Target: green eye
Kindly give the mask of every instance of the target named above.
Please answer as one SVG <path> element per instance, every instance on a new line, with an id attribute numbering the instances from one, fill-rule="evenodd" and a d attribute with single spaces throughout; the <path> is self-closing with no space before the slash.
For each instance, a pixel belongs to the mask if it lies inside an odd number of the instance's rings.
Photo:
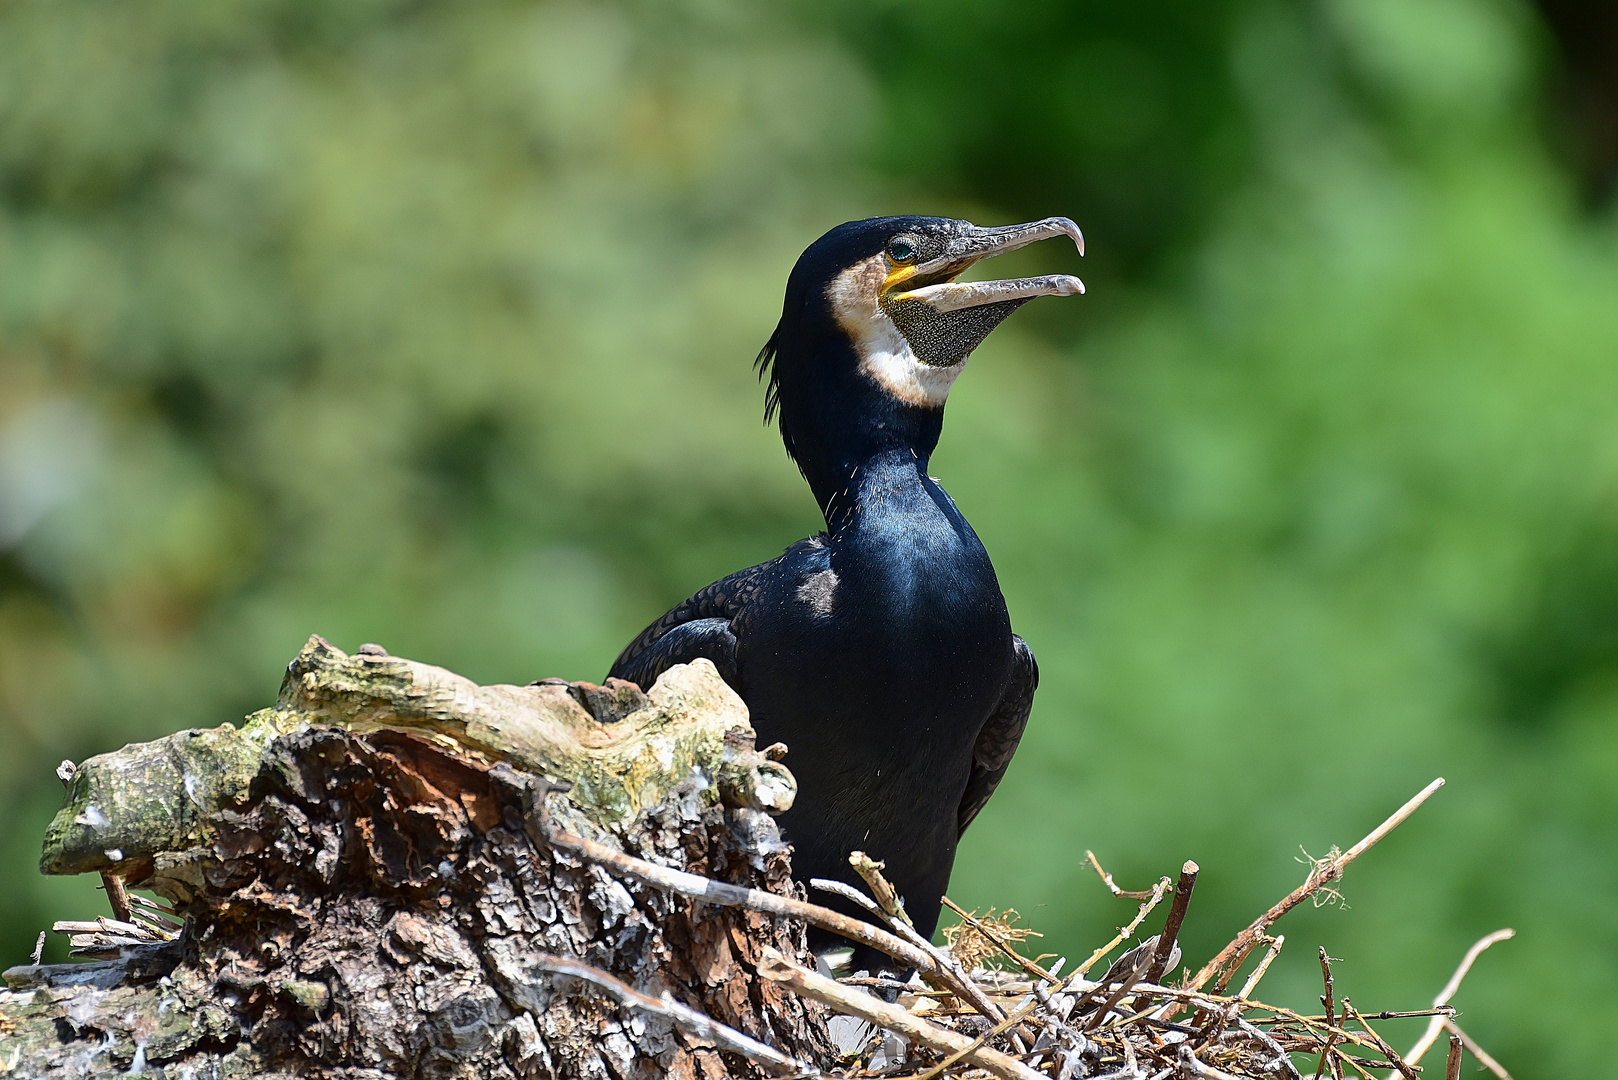
<path id="1" fill-rule="evenodd" d="M 906 263 L 914 260 L 916 256 L 916 250 L 913 244 L 908 241 L 901 239 L 891 242 L 888 248 L 888 254 L 891 260 L 897 263 Z"/>

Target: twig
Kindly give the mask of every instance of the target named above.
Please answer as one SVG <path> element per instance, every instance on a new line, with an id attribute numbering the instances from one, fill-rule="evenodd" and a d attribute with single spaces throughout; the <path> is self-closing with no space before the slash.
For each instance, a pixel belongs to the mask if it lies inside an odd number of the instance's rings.
<path id="1" fill-rule="evenodd" d="M 1100 1007 L 1096 1010 L 1081 1030 L 1088 1032 L 1098 1027 L 1118 1004 L 1144 977 L 1152 962 L 1151 957 L 1143 953 L 1135 957 L 1134 965 L 1128 971 L 1123 973 L 1117 989 L 1110 994 Z M 1075 1004 L 1075 1013 L 1079 1009 L 1084 998 Z M 1127 953 L 1120 961 L 1129 958 Z M 1108 976 L 1113 973 L 1109 969 Z"/>
<path id="2" fill-rule="evenodd" d="M 1178 1059 L 1181 1069 L 1196 1077 L 1207 1078 L 1207 1080 L 1239 1080 L 1230 1074 L 1205 1063 L 1198 1059 L 1190 1046 L 1182 1044 L 1179 1049 Z"/>
<path id="3" fill-rule="evenodd" d="M 875 917 L 884 918 L 884 914 L 874 901 L 854 887 L 844 882 L 834 879 L 812 878 L 808 883 L 811 889 L 834 894 L 850 901 L 861 907 Z"/>
<path id="4" fill-rule="evenodd" d="M 1396 1053 L 1392 1048 L 1366 1021 L 1352 1006 L 1349 1000 L 1346 996 L 1343 1003 L 1345 1016 L 1351 1016 L 1372 1039 L 1378 1049 L 1406 1080 L 1419 1080 L 1419 1072 Z"/>
<path id="5" fill-rule="evenodd" d="M 908 922 L 901 921 L 897 915 L 890 915 L 879 908 L 876 902 L 845 883 L 829 879 L 811 879 L 810 884 L 816 888 L 851 900 L 889 923 L 897 935 L 916 948 L 925 950 L 933 959 L 938 968 L 934 979 L 957 998 L 970 1004 L 993 1023 L 1006 1019 L 1006 1012 L 991 1001 L 971 979 L 962 966 L 947 953 L 920 936 Z"/>
<path id="6" fill-rule="evenodd" d="M 1117 897 L 1139 900 L 1144 900 L 1150 898 L 1154 890 L 1132 891 L 1121 889 L 1114 881 L 1111 874 L 1105 871 L 1098 862 L 1092 850 L 1086 850 L 1086 861 L 1095 871 L 1112 894 Z"/>
<path id="7" fill-rule="evenodd" d="M 1463 1054 L 1463 1043 L 1459 1036 L 1453 1034 L 1449 1035 L 1449 1051 L 1446 1066 L 1446 1080 L 1459 1080 Z"/>
<path id="8" fill-rule="evenodd" d="M 891 918 L 902 920 L 906 925 L 915 926 L 903 906 L 902 899 L 881 872 L 885 867 L 885 863 L 873 860 L 864 851 L 854 851 L 849 854 L 849 864 L 866 883 L 882 912 Z"/>
<path id="9" fill-rule="evenodd" d="M 115 873 L 103 871 L 100 875 L 116 920 L 128 923 L 131 919 L 131 907 L 129 897 L 123 879 Z"/>
<path id="10" fill-rule="evenodd" d="M 1434 1000 L 1432 1007 L 1436 1010 L 1447 1005 L 1480 954 L 1494 944 L 1512 938 L 1515 932 L 1512 928 L 1503 928 L 1481 938 L 1470 947 L 1460 964 Z M 1405 1057 L 1413 1065 L 1417 1064 L 1436 1040 L 1444 1025 L 1444 1018 L 1435 1015 L 1425 1031 Z"/>
<path id="11" fill-rule="evenodd" d="M 1280 1071 L 1285 1073 L 1290 1080 L 1301 1080 L 1300 1074 L 1285 1049 L 1272 1037 L 1238 1015 L 1236 1022 L 1240 1029 L 1265 1046 L 1275 1056 L 1274 1063 L 1265 1071 Z M 1273 950 L 1266 958 L 1266 964 L 1275 957 Z"/>
<path id="12" fill-rule="evenodd" d="M 1332 1024 L 1335 1009 L 1333 996 L 1334 980 L 1330 966 L 1330 958 L 1322 945 L 1319 949 L 1319 961 L 1323 975 L 1324 992 L 1321 998 L 1328 1024 Z M 1321 1076 L 1326 1065 L 1334 1034 L 1329 1035 L 1315 1072 L 1316 1077 Z"/>
<path id="13" fill-rule="evenodd" d="M 819 1074 L 814 1067 L 782 1053 L 675 1000 L 666 991 L 658 998 L 635 990 L 617 978 L 588 964 L 547 954 L 535 954 L 533 965 L 550 973 L 579 979 L 606 991 L 622 1005 L 664 1017 L 699 1038 L 709 1040 L 721 1048 L 789 1074 Z"/>
<path id="14" fill-rule="evenodd" d="M 1147 894 L 1136 915 L 1129 924 L 1121 928 L 1116 936 L 1109 942 L 1095 950 L 1088 959 L 1075 969 L 1069 979 L 1082 977 L 1094 964 L 1131 936 L 1148 915 L 1162 899 L 1170 885 L 1169 880 L 1165 877 Z"/>
<path id="15" fill-rule="evenodd" d="M 799 994 L 821 1002 L 838 1011 L 861 1018 L 942 1053 L 948 1053 L 971 1047 L 972 1039 L 924 1020 L 900 1006 L 891 1004 L 800 967 L 772 949 L 762 949 L 759 970 L 764 977 L 781 984 Z M 984 1046 L 970 1050 L 966 1059 L 1006 1080 L 1047 1080 L 1026 1065 L 1007 1055 Z"/>
<path id="16" fill-rule="evenodd" d="M 658 888 L 722 906 L 741 907 L 774 915 L 799 919 L 875 949 L 934 979 L 944 977 L 933 955 L 873 925 L 820 906 L 759 890 L 727 884 L 639 859 L 595 841 L 573 835 L 551 824 L 543 795 L 536 802 L 538 832 L 545 842 Z"/>
<path id="17" fill-rule="evenodd" d="M 1511 1076 L 1503 1066 L 1484 1050 L 1451 1019 L 1447 1019 L 1445 1025 L 1452 1035 L 1460 1039 L 1466 1049 L 1476 1057 L 1479 1063 L 1502 1080 L 1512 1080 Z"/>
<path id="18" fill-rule="evenodd" d="M 1259 917 L 1201 969 L 1189 985 L 1199 989 L 1236 955 L 1251 950 L 1258 937 L 1283 915 L 1324 886 L 1341 878 L 1346 867 L 1405 820 L 1446 782 L 1441 777 L 1434 780 L 1352 848 L 1330 860 L 1313 868 L 1305 882 Z"/>
<path id="19" fill-rule="evenodd" d="M 1269 940 L 1270 944 L 1264 957 L 1236 996 L 1242 999 L 1248 999 L 1258 983 L 1276 958 L 1284 945 L 1285 935 L 1279 935 Z"/>
<path id="20" fill-rule="evenodd" d="M 1018 953 L 987 926 L 971 914 L 961 908 L 946 896 L 941 898 L 943 904 L 955 913 L 965 922 L 1014 961 L 1026 972 L 1054 985 L 1060 986 L 1063 980 Z"/>
<path id="21" fill-rule="evenodd" d="M 1340 1027 L 1328 1014 L 1326 1038 L 1322 1047 L 1319 1061 L 1313 1075 L 1319 1079 L 1323 1074 L 1334 1044 L 1340 1033 Z"/>
<path id="22" fill-rule="evenodd" d="M 1161 980 L 1176 951 L 1177 941 L 1200 868 L 1194 861 L 1187 860 L 1182 866 L 1163 931 L 1158 936 L 1157 945 L 1150 962 L 1142 978 L 1144 982 L 1155 983 Z M 1131 1004 L 1132 1008 L 1138 1010 L 1146 1007 L 1150 1000 L 1149 994 L 1137 997 Z"/>
<path id="23" fill-rule="evenodd" d="M 1038 1001 L 1030 1003 L 971 1041 L 969 1045 L 954 1052 L 934 1066 L 915 1077 L 915 1080 L 929 1080 L 940 1075 L 947 1069 L 967 1057 L 970 1053 L 986 1044 L 990 1039 L 1003 1033 L 1023 1020 L 1039 1006 Z"/>

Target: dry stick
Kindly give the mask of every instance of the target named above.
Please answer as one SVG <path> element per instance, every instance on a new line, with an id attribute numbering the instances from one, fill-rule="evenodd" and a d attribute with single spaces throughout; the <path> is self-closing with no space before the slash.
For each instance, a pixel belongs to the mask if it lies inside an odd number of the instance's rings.
<path id="1" fill-rule="evenodd" d="M 1236 1022 L 1240 1029 L 1264 1045 L 1276 1057 L 1272 1063 L 1265 1071 L 1283 1071 L 1292 1080 L 1301 1080 L 1298 1072 L 1286 1050 L 1271 1036 L 1238 1015 Z M 1266 959 L 1274 959 L 1273 951 Z"/>
<path id="2" fill-rule="evenodd" d="M 1312 869 L 1305 882 L 1259 917 L 1201 969 L 1189 985 L 1199 990 L 1236 955 L 1251 950 L 1259 937 L 1276 921 L 1323 886 L 1341 878 L 1346 867 L 1405 820 L 1446 782 L 1441 776 L 1432 782 L 1348 851 Z"/>
<path id="3" fill-rule="evenodd" d="M 884 1002 L 864 992 L 843 986 L 835 981 L 800 967 L 772 949 L 764 948 L 758 968 L 764 977 L 781 984 L 794 992 L 821 1002 L 840 1012 L 855 1016 L 945 1054 L 971 1047 L 973 1039 L 927 1021 L 900 1006 Z M 1006 1080 L 1048 1080 L 1007 1054 L 982 1046 L 970 1050 L 966 1059 Z"/>
<path id="4" fill-rule="evenodd" d="M 1335 1080 L 1343 1080 L 1342 1063 L 1345 1057 L 1341 1050 L 1332 1059 L 1332 1073 Z M 1345 998 L 1344 1007 L 1337 1025 L 1342 1037 L 1347 1038 L 1347 999 Z"/>
<path id="5" fill-rule="evenodd" d="M 1240 1080 L 1232 1075 L 1200 1061 L 1189 1045 L 1181 1044 L 1178 1057 L 1180 1068 L 1194 1076 L 1214 1080 Z"/>
<path id="6" fill-rule="evenodd" d="M 1446 1066 L 1446 1080 L 1459 1080 L 1463 1054 L 1463 1042 L 1458 1036 L 1451 1034 L 1449 1038 L 1449 1051 Z"/>
<path id="7" fill-rule="evenodd" d="M 1269 948 L 1264 957 L 1236 996 L 1241 999 L 1248 999 L 1258 983 L 1276 958 L 1284 945 L 1285 935 L 1279 935 L 1270 940 Z"/>
<path id="8" fill-rule="evenodd" d="M 954 1052 L 934 1066 L 916 1076 L 913 1080 L 929 1080 L 942 1074 L 945 1070 L 961 1061 L 973 1051 L 981 1047 L 991 1039 L 1019 1023 L 1036 1009 L 1040 1003 L 1036 1001 L 1028 1004 L 973 1040 L 968 1046 Z"/>
<path id="9" fill-rule="evenodd" d="M 1212 991 L 1217 994 L 1224 994 L 1231 982 L 1252 953 L 1265 939 L 1267 935 L 1259 934 L 1235 955 L 1230 963 L 1213 983 Z"/>
<path id="10" fill-rule="evenodd" d="M 1285 1021 L 1299 1025 L 1319 1041 L 1320 1036 L 1314 1034 L 1316 1028 L 1334 1029 L 1336 1017 L 1327 1018 L 1308 1016 L 1286 1008 L 1255 1001 L 1221 996 L 1185 988 L 1158 985 L 1144 988 L 1159 996 L 1171 997 L 1187 1005 L 1193 1005 L 1200 1009 L 1210 1009 L 1235 1005 L 1238 1013 L 1249 1010 L 1261 1010 L 1272 1013 L 1277 1021 Z M 1345 1037 L 1351 1042 L 1360 1044 L 1360 1038 L 1352 1032 L 1345 1032 L 1338 1030 L 1337 1034 Z M 1179 1030 L 1185 1030 L 1183 1026 L 1169 1025 Z M 1367 1040 L 1364 1045 L 1371 1046 Z"/>
<path id="11" fill-rule="evenodd" d="M 1319 949 L 1319 961 L 1323 974 L 1324 992 L 1321 998 L 1329 1025 L 1334 1014 L 1334 1002 L 1333 997 L 1334 981 L 1330 966 L 1330 958 L 1322 945 Z M 1329 1034 L 1327 1043 L 1323 1050 L 1314 1075 L 1318 1078 L 1323 1073 L 1331 1046 L 1332 1038 Z"/>
<path id="12" fill-rule="evenodd" d="M 741 907 L 769 914 L 798 919 L 869 946 L 933 978 L 949 980 L 929 953 L 875 926 L 816 905 L 767 892 L 719 882 L 686 872 L 650 863 L 597 842 L 567 833 L 551 824 L 543 799 L 538 800 L 538 830 L 552 846 L 575 854 L 655 887 L 721 906 Z"/>
<path id="13" fill-rule="evenodd" d="M 103 871 L 100 875 L 115 917 L 118 921 L 128 923 L 131 919 L 132 911 L 129 896 L 123 879 L 117 874 Z"/>
<path id="14" fill-rule="evenodd" d="M 811 887 L 849 899 L 878 917 L 886 919 L 898 934 L 916 948 L 926 950 L 938 967 L 936 981 L 954 996 L 969 1003 L 992 1022 L 999 1022 L 1005 1018 L 1005 1012 L 992 1002 L 953 959 L 920 936 L 910 925 L 882 911 L 873 900 L 847 884 L 833 879 L 817 879 L 810 880 Z"/>
<path id="15" fill-rule="evenodd" d="M 990 1000 L 957 959 L 946 950 L 940 948 L 916 931 L 895 890 L 881 873 L 884 864 L 871 860 L 862 851 L 850 854 L 850 864 L 869 885 L 885 919 L 897 935 L 932 956 L 946 985 L 991 1021 L 998 1022 L 1005 1019 L 1006 1013 Z M 1013 1041 L 1020 1053 L 1026 1049 L 1019 1035 L 1013 1034 Z"/>
<path id="16" fill-rule="evenodd" d="M 913 922 L 905 911 L 902 900 L 881 872 L 885 867 L 885 863 L 872 860 L 864 851 L 852 851 L 849 856 L 849 864 L 867 884 L 876 902 L 884 913 L 891 918 L 896 918 L 913 927 Z"/>
<path id="17" fill-rule="evenodd" d="M 1488 935 L 1474 943 L 1465 955 L 1460 964 L 1434 1000 L 1433 1006 L 1435 1010 L 1445 1007 L 1480 954 L 1494 944 L 1512 938 L 1515 932 L 1510 928 L 1504 928 Z M 1444 1018 L 1435 1015 L 1420 1039 L 1404 1057 L 1413 1065 L 1417 1064 L 1437 1038 L 1444 1025 Z"/>
<path id="18" fill-rule="evenodd" d="M 606 991 L 622 1005 L 667 1018 L 692 1035 L 712 1042 L 721 1048 L 789 1073 L 819 1073 L 811 1066 L 786 1055 L 675 1000 L 666 992 L 659 998 L 639 992 L 607 973 L 585 963 L 545 954 L 537 954 L 533 965 L 545 971 L 585 981 Z"/>
<path id="19" fill-rule="evenodd" d="M 1082 976 L 1098 961 L 1131 936 L 1148 915 L 1162 899 L 1170 885 L 1168 878 L 1163 878 L 1145 897 L 1134 919 L 1124 927 L 1120 928 L 1119 933 L 1110 941 L 1093 952 L 1090 957 L 1075 970 L 1069 978 Z"/>
<path id="20" fill-rule="evenodd" d="M 1313 1075 L 1317 1078 L 1322 1076 L 1329 1057 L 1339 1032 L 1338 1024 L 1331 1020 L 1327 1021 L 1327 1035 L 1321 1050 L 1320 1060 Z"/>
<path id="21" fill-rule="evenodd" d="M 1042 980 L 1058 986 L 1062 984 L 1061 979 L 1018 953 L 987 926 L 971 914 L 965 911 L 946 896 L 941 898 L 943 904 L 953 911 L 965 922 L 1019 965 L 1027 974 L 1036 975 Z"/>
<path id="22" fill-rule="evenodd" d="M 1419 1072 L 1397 1054 L 1392 1048 L 1375 1030 L 1371 1028 L 1364 1017 L 1351 1007 L 1349 999 L 1344 997 L 1344 1012 L 1355 1020 L 1362 1029 L 1371 1037 L 1377 1048 L 1400 1073 L 1407 1080 L 1419 1080 Z"/>
<path id="23" fill-rule="evenodd" d="M 1445 1021 L 1445 1025 L 1452 1035 L 1460 1039 L 1465 1047 L 1469 1051 L 1477 1058 L 1479 1063 L 1492 1072 L 1502 1080 L 1512 1080 L 1511 1076 L 1500 1063 L 1487 1053 L 1451 1019 Z"/>
<path id="24" fill-rule="evenodd" d="M 1086 859 L 1089 864 L 1101 878 L 1111 893 L 1116 897 L 1140 900 L 1148 899 L 1154 890 L 1135 891 L 1124 890 L 1117 886 L 1111 875 L 1102 868 L 1094 855 L 1093 851 L 1086 850 Z"/>
<path id="25" fill-rule="evenodd" d="M 1070 985 L 1085 974 L 1095 963 L 1119 944 L 1134 934 L 1139 925 L 1162 898 L 1169 885 L 1168 879 L 1164 878 L 1154 888 L 1149 898 L 1142 903 L 1135 917 L 1127 926 L 1120 928 L 1118 934 L 1109 942 L 1099 948 L 1069 976 L 1066 985 Z M 1103 989 L 1105 984 L 1098 984 L 1076 996 L 1071 1013 L 1076 1014 Z M 1104 1017 L 1107 1010 L 1103 1009 L 1098 1015 Z"/>
<path id="26" fill-rule="evenodd" d="M 1150 961 L 1143 965 L 1138 961 L 1124 977 L 1118 986 L 1094 1012 L 1081 1030 L 1087 1032 L 1097 1028 L 1126 995 L 1143 979 Z M 1076 1013 L 1084 999 L 1080 999 L 1075 1005 L 1074 1010 Z"/>
<path id="27" fill-rule="evenodd" d="M 1199 870 L 1198 864 L 1188 859 L 1182 866 L 1169 912 L 1150 963 L 1143 976 L 1143 982 L 1158 983 L 1164 975 L 1175 947 Z M 1150 995 L 1140 995 L 1131 1004 L 1131 1008 L 1137 1010 L 1145 1008 L 1150 1001 Z"/>

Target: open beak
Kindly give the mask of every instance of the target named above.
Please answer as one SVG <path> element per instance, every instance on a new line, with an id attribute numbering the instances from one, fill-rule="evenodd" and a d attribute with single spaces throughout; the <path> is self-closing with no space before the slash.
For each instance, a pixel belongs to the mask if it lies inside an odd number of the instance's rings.
<path id="1" fill-rule="evenodd" d="M 1025 301 L 1039 296 L 1084 294 L 1085 288 L 1081 280 L 1074 275 L 1056 274 L 1026 278 L 962 283 L 954 280 L 977 262 L 1042 240 L 1062 236 L 1071 237 L 1082 257 L 1085 248 L 1082 233 L 1073 221 L 1064 217 L 1051 217 L 1036 222 L 992 228 L 965 225 L 963 231 L 949 241 L 942 255 L 911 268 L 902 278 L 894 274 L 883 296 L 884 305 L 918 301 L 938 314 L 1007 301 Z"/>

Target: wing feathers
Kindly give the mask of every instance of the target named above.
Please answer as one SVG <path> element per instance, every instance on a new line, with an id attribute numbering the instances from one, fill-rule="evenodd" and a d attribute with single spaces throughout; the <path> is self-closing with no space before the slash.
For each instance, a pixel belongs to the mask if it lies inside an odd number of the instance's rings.
<path id="1" fill-rule="evenodd" d="M 1038 668 L 1032 652 L 1022 638 L 1013 634 L 1015 653 L 1013 675 L 1000 703 L 981 729 L 974 750 L 974 759 L 967 787 L 958 812 L 958 828 L 962 834 L 987 802 L 1005 774 L 1025 729 L 1038 683 Z"/>

